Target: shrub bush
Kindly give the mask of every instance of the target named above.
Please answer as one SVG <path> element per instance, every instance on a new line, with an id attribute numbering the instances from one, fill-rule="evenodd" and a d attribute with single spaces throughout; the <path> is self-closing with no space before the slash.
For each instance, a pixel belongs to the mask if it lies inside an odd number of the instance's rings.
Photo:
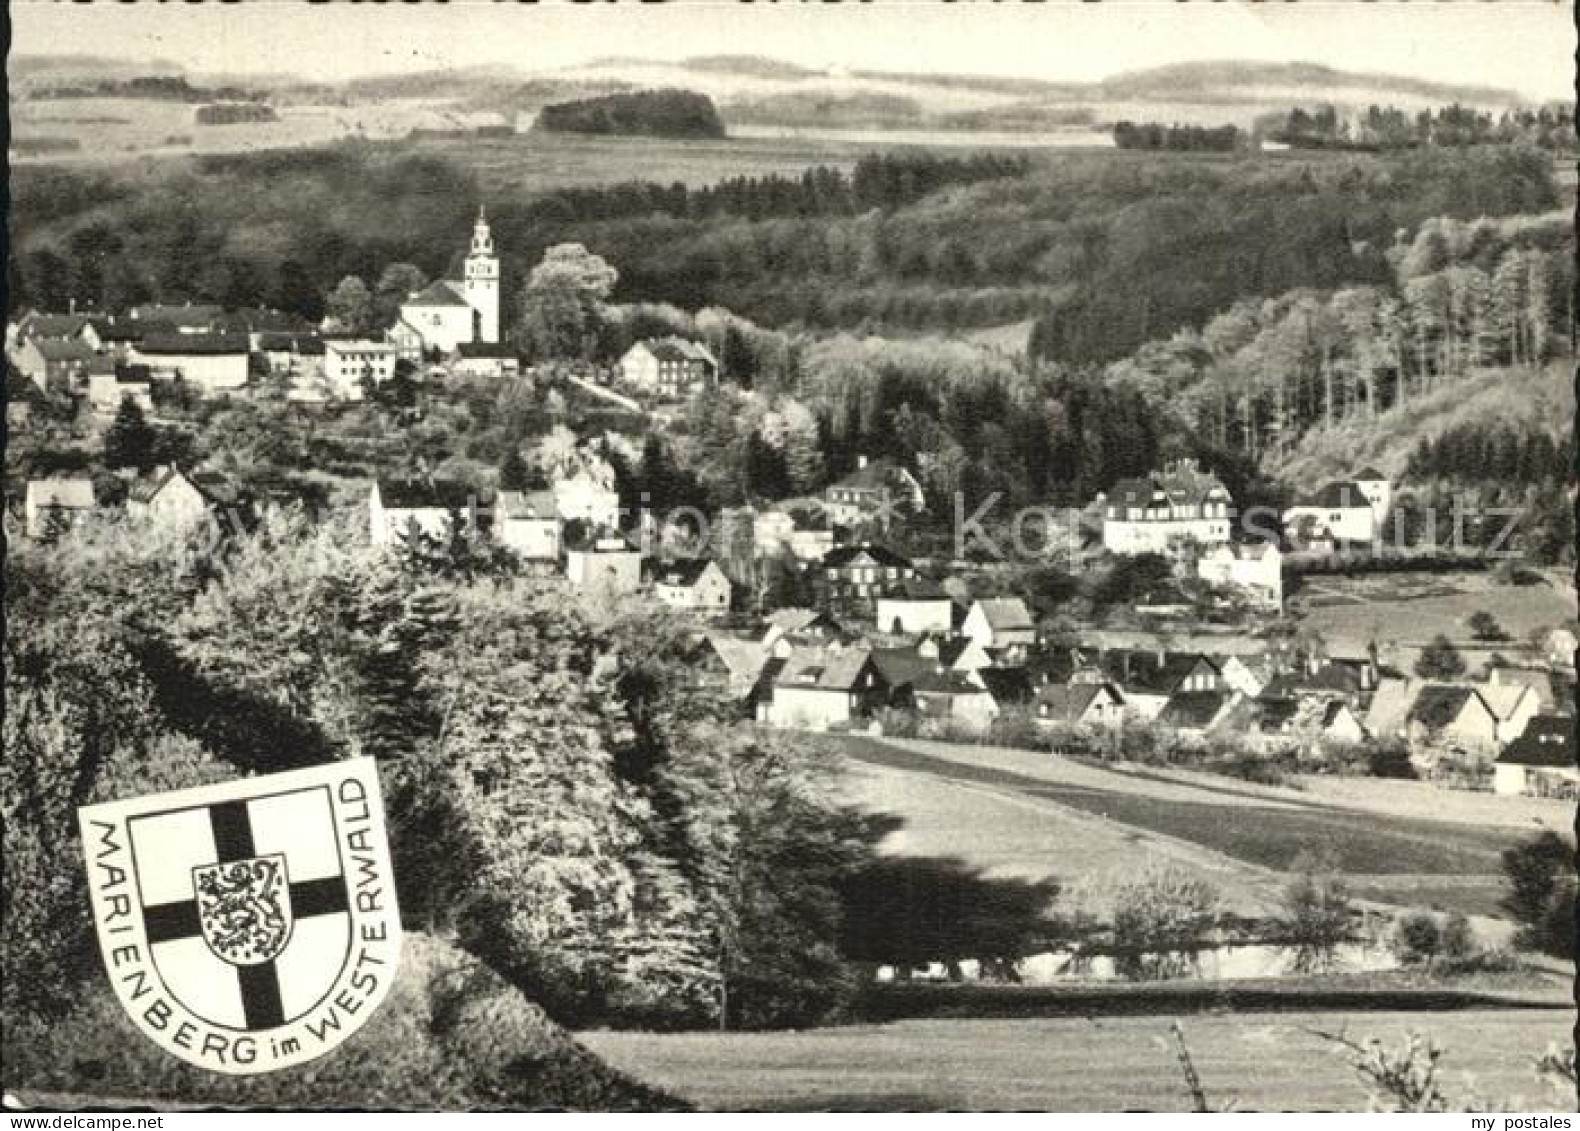
<path id="1" fill-rule="evenodd" d="M 1119 972 L 1138 980 L 1153 980 L 1185 974 L 1193 964 L 1194 953 L 1221 919 L 1221 895 L 1214 886 L 1175 866 L 1151 869 L 1139 878 L 1121 885 L 1114 895 L 1113 943 Z"/>
<path id="2" fill-rule="evenodd" d="M 1420 965 L 1437 958 L 1442 952 L 1442 932 L 1436 917 L 1428 912 L 1407 912 L 1396 919 L 1391 939 L 1391 949 L 1403 965 Z"/>

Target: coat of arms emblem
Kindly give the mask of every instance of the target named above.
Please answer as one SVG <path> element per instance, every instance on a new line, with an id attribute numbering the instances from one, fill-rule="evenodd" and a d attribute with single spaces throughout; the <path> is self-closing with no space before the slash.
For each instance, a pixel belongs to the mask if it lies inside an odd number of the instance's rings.
<path id="1" fill-rule="evenodd" d="M 149 1037 L 179 1058 L 223 1073 L 259 1073 L 303 1062 L 331 1050 L 362 1026 L 388 992 L 398 964 L 400 929 L 376 770 L 372 759 L 357 759 L 299 771 L 83 808 L 79 814 L 100 945 L 112 985 L 131 1018 Z"/>

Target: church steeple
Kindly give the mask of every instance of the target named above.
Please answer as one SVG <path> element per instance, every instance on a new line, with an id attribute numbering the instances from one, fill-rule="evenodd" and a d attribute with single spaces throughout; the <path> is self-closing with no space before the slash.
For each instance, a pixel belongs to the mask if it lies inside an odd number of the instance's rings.
<path id="1" fill-rule="evenodd" d="M 489 226 L 487 222 L 484 206 L 480 204 L 478 217 L 474 225 L 470 251 L 471 256 L 494 256 L 494 247 Z"/>
<path id="2" fill-rule="evenodd" d="M 495 255 L 494 245 L 484 209 L 480 203 L 478 218 L 475 223 L 468 256 L 465 265 L 464 296 L 476 313 L 474 335 L 476 340 L 491 343 L 499 342 L 499 308 L 500 264 Z"/>

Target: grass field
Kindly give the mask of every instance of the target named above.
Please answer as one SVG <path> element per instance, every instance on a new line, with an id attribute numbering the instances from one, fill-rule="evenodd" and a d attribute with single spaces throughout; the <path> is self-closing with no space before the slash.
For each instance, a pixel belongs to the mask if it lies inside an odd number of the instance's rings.
<path id="1" fill-rule="evenodd" d="M 1043 754 L 999 748 L 845 738 L 845 749 L 859 769 L 850 786 L 854 801 L 906 819 L 890 850 L 931 855 L 957 855 L 978 866 L 1059 877 L 1068 890 L 1114 872 L 1134 872 L 1160 856 L 1206 873 L 1250 913 L 1276 899 L 1284 873 L 1302 852 L 1321 848 L 1333 856 L 1361 895 L 1381 902 L 1459 910 L 1478 916 L 1496 916 L 1502 887 L 1499 853 L 1521 838 L 1517 829 L 1378 813 L 1305 798 L 1290 790 L 1274 798 L 1246 791 L 1227 779 L 1222 785 L 1143 773 L 1123 773 Z M 889 771 L 888 787 L 859 784 L 867 766 Z M 963 790 L 974 791 L 976 812 L 958 809 Z"/>
<path id="2" fill-rule="evenodd" d="M 666 1035 L 598 1032 L 579 1035 L 582 1042 L 616 1067 L 714 1110 L 1066 1110 L 1189 1110 L 1191 1102 L 1170 1036 L 1169 1016 L 1080 1018 L 915 1020 L 796 1033 Z M 1520 1110 L 1553 1110 L 1556 1095 L 1536 1079 L 1530 1064 L 1551 1043 L 1567 1040 L 1573 1012 L 1557 1009 L 1541 1012 L 1481 1010 L 1447 1013 L 1198 1014 L 1181 1018 L 1190 1054 L 1210 1103 L 1246 1110 L 1365 1110 L 1368 1097 L 1352 1071 L 1314 1030 L 1347 1034 L 1352 1040 L 1374 1034 L 1394 1046 L 1412 1029 L 1429 1034 L 1448 1050 L 1441 1067 L 1447 1092 L 1464 1102 L 1473 1095 Z"/>

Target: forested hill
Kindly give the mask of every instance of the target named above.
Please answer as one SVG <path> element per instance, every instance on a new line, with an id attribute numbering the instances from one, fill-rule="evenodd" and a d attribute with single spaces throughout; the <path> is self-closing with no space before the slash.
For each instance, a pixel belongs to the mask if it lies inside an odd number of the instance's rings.
<path id="1" fill-rule="evenodd" d="M 614 94 L 548 105 L 539 111 L 534 128 L 548 132 L 677 138 L 721 138 L 725 136 L 725 125 L 708 96 L 685 90 L 667 89 Z"/>

